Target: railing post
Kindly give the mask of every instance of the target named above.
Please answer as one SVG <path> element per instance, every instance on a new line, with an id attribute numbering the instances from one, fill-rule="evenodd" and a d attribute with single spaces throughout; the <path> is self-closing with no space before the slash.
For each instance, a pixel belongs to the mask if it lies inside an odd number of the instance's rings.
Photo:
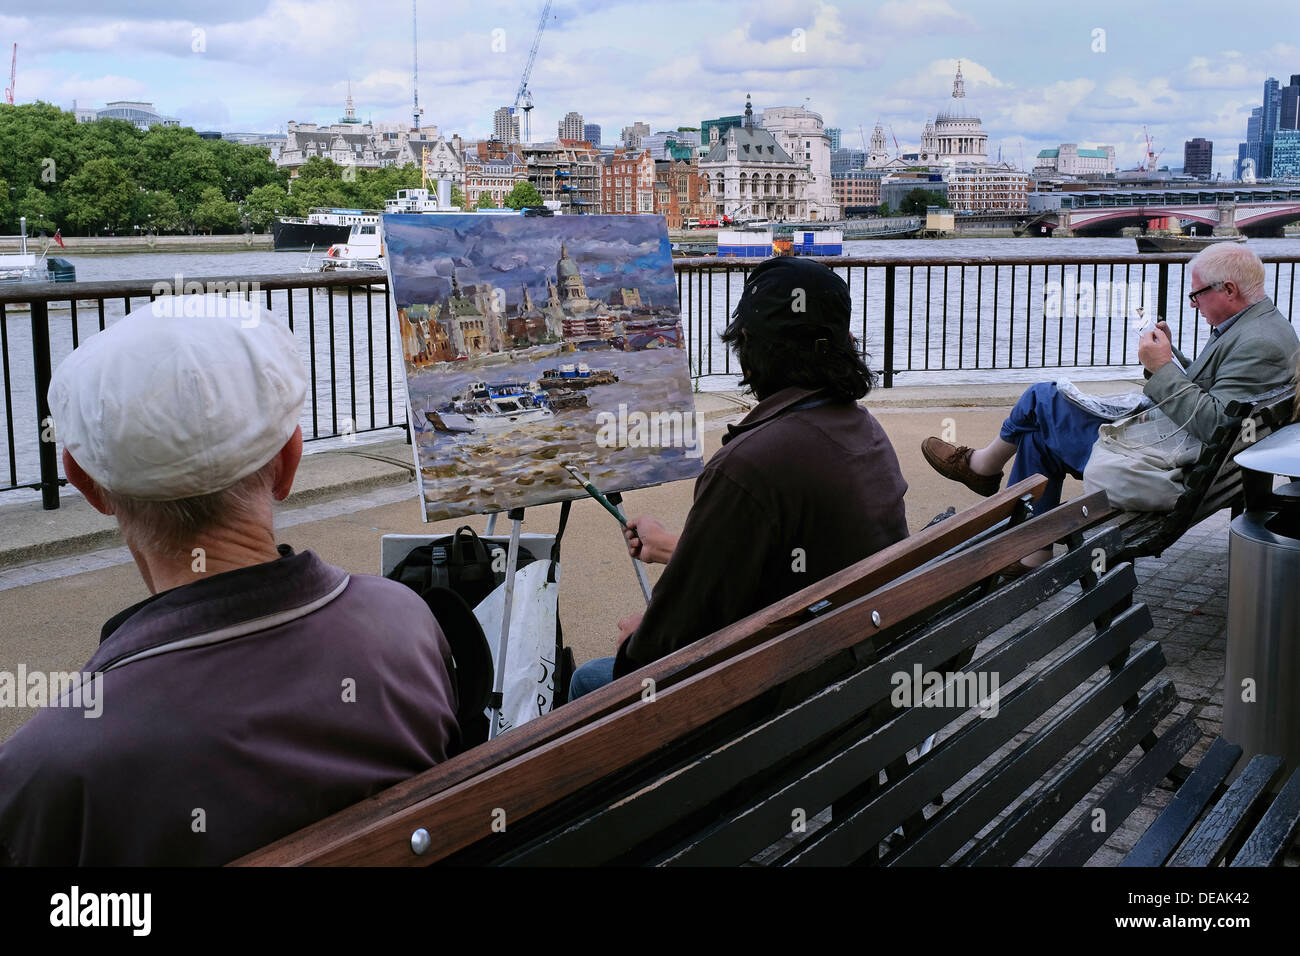
<path id="1" fill-rule="evenodd" d="M 885 269 L 885 299 L 883 365 L 884 383 L 884 388 L 891 388 L 893 384 L 894 366 L 894 333 L 895 311 L 895 266 L 889 264 Z M 865 269 L 864 271 L 864 295 L 865 293 Z"/>
<path id="2" fill-rule="evenodd" d="M 1167 319 L 1169 315 L 1168 302 L 1169 262 L 1160 262 L 1158 268 L 1158 286 L 1157 299 L 1158 305 L 1156 318 Z"/>
<path id="3" fill-rule="evenodd" d="M 34 299 L 31 303 L 33 361 L 37 410 L 37 423 L 42 502 L 44 510 L 56 510 L 59 506 L 59 484 L 54 431 L 48 428 L 51 421 L 47 395 L 51 377 L 51 365 L 47 301 Z"/>

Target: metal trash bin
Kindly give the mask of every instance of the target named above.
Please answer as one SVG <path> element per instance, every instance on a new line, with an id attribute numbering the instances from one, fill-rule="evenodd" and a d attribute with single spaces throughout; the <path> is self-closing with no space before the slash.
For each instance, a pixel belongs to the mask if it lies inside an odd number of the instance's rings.
<path id="1" fill-rule="evenodd" d="M 1300 480 L 1272 489 L 1275 476 L 1300 477 L 1300 427 L 1299 423 L 1279 430 L 1234 457 L 1242 469 L 1247 508 L 1230 525 L 1228 614 L 1222 737 L 1242 747 L 1241 768 L 1256 753 L 1278 754 L 1286 760 L 1286 774 L 1300 766 Z"/>

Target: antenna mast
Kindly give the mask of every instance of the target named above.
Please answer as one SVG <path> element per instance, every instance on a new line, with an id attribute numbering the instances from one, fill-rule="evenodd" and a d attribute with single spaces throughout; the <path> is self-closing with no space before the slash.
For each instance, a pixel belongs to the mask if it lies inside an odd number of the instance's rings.
<path id="1" fill-rule="evenodd" d="M 418 104 L 418 37 L 417 14 L 417 0 L 412 0 L 412 27 L 413 49 L 413 125 L 414 131 L 418 133 L 420 129 L 420 120 L 421 110 Z"/>
<path id="2" fill-rule="evenodd" d="M 5 96 L 6 102 L 10 105 L 14 105 L 14 96 L 16 84 L 16 58 L 18 43 L 13 43 L 13 51 L 11 63 L 10 85 L 5 90 Z"/>

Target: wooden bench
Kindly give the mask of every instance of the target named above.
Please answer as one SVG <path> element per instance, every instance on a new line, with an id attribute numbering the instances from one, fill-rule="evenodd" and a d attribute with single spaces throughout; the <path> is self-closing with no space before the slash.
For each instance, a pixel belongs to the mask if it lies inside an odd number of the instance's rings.
<path id="1" fill-rule="evenodd" d="M 1294 406 L 1295 389 L 1291 386 L 1282 386 L 1251 401 L 1228 402 L 1226 413 L 1230 420 L 1218 428 L 1209 442 L 1205 443 L 1201 456 L 1185 472 L 1185 490 L 1169 513 L 1122 512 L 1108 523 L 1122 529 L 1125 543 L 1119 555 L 1122 560 L 1159 555 L 1189 529 L 1224 508 L 1231 508 L 1234 516 L 1241 512 L 1243 501 L 1243 476 L 1233 460 L 1235 455 L 1251 444 L 1290 422 Z"/>
<path id="2" fill-rule="evenodd" d="M 1031 520 L 1013 521 L 1044 481 L 1036 476 L 658 662 L 239 861 L 244 864 L 420 865 L 434 862 L 530 864 L 665 863 L 861 863 L 923 865 L 945 863 L 1084 862 L 1202 737 L 1193 720 L 1172 715 L 1177 701 L 1159 646 L 1143 641 L 1151 616 L 1133 597 L 1132 565 L 1110 561 L 1124 547 L 1120 529 L 1086 530 L 1110 512 L 1103 495 L 1086 496 Z M 1246 840 L 1245 859 L 1276 861 L 1293 839 L 1298 816 L 1293 779 L 1270 817 L 1246 839 L 1262 801 L 1232 799 L 1237 808 L 1219 856 Z M 998 678 L 997 695 L 978 700 L 937 707 L 922 698 L 897 699 L 901 676 L 941 672 L 974 653 L 968 673 Z M 993 590 L 998 570 L 1057 540 L 1069 549 L 1029 575 Z M 1192 778 L 1213 797 L 1226 770 Z M 1186 800 L 1161 832 L 1172 834 L 1196 801 Z M 933 733 L 940 743 L 920 757 L 916 746 Z M 1226 752 L 1212 747 L 1216 772 Z M 944 694 L 969 684 L 954 677 Z"/>

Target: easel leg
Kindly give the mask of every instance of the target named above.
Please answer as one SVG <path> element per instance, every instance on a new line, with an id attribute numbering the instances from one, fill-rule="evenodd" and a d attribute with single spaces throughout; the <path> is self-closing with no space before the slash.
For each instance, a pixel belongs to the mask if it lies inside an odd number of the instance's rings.
<path id="1" fill-rule="evenodd" d="M 647 605 L 651 602 L 651 588 L 648 581 L 648 577 L 643 563 L 635 558 L 631 558 L 638 581 Z M 621 506 L 622 498 L 620 493 L 614 492 L 605 495 L 606 499 L 614 506 L 621 516 L 626 517 Z"/>
<path id="2" fill-rule="evenodd" d="M 519 552 L 521 528 L 524 512 L 523 507 L 509 510 L 508 516 L 511 521 L 511 533 L 508 547 L 501 628 L 498 644 L 492 694 L 490 702 L 489 740 L 498 734 L 502 706 L 514 587 Z M 495 520 L 495 514 L 489 517 L 489 535 Z"/>

